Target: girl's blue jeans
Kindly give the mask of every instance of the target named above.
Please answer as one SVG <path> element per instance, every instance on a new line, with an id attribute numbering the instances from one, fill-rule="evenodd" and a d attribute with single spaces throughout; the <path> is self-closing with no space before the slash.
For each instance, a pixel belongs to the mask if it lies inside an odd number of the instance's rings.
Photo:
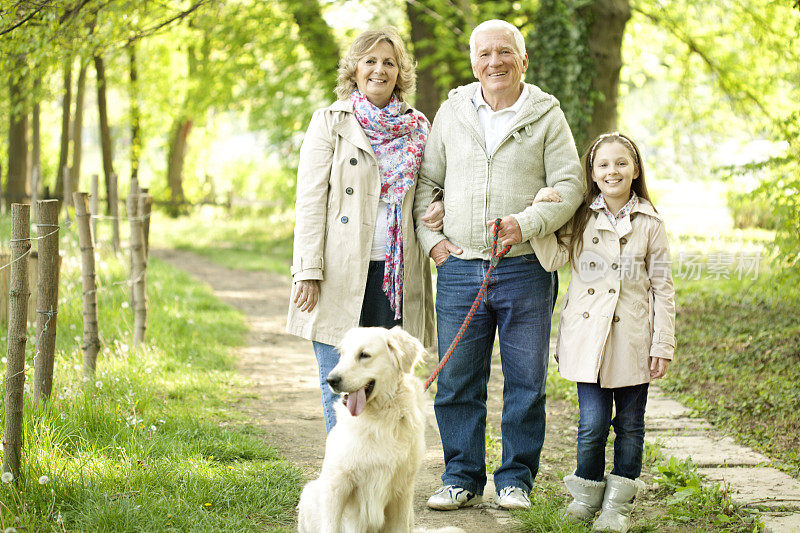
<path id="1" fill-rule="evenodd" d="M 380 327 L 391 328 L 402 323 L 402 320 L 395 320 L 394 313 L 391 309 L 388 298 L 382 288 L 384 272 L 384 261 L 370 261 L 366 287 L 359 324 L 363 327 Z M 339 353 L 335 347 L 331 345 L 314 341 L 313 346 L 318 363 L 321 393 L 323 406 L 323 414 L 327 433 L 329 433 L 336 423 L 336 418 L 333 406 L 335 402 L 340 400 L 340 396 L 334 393 L 328 385 L 326 379 L 331 370 L 335 367 L 339 359 Z"/>
<path id="2" fill-rule="evenodd" d="M 637 479 L 641 472 L 644 442 L 645 426 L 644 418 L 649 384 L 609 389 L 594 383 L 577 383 L 580 417 L 578 432 L 576 477 L 594 481 L 602 481 L 605 470 L 605 451 L 611 425 L 614 427 L 614 464 L 612 474 L 630 479 Z M 612 419 L 612 409 L 615 405 L 616 413 Z"/>

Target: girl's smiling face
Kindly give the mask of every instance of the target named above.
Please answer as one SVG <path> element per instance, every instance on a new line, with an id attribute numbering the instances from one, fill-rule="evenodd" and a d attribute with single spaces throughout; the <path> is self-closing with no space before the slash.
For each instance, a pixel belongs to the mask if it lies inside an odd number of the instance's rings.
<path id="1" fill-rule="evenodd" d="M 638 178 L 639 170 L 635 163 L 634 156 L 626 146 L 619 142 L 614 141 L 602 144 L 596 148 L 592 164 L 592 178 L 599 188 L 610 210 L 615 213 L 625 205 L 630 197 L 631 186 L 634 179 Z"/>

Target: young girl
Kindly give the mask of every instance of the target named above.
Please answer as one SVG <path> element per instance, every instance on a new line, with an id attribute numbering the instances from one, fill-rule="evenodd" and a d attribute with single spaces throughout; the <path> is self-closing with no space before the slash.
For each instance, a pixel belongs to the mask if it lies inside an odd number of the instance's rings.
<path id="1" fill-rule="evenodd" d="M 674 351 L 674 294 L 667 238 L 663 222 L 649 199 L 639 149 L 626 135 L 611 133 L 597 137 L 584 157 L 586 188 L 585 201 L 557 237 L 553 235 L 531 240 L 537 256 L 545 269 L 554 270 L 571 261 L 572 276 L 561 312 L 556 357 L 562 377 L 577 383 L 580 414 L 578 433 L 576 472 L 563 479 L 574 500 L 567 508 L 568 514 L 579 519 L 591 519 L 602 509 L 593 526 L 595 531 L 628 532 L 634 499 L 643 483 L 637 479 L 641 473 L 644 437 L 644 417 L 649 381 L 664 376 Z M 605 477 L 605 449 L 611 425 L 615 430 L 613 471 Z M 541 189 L 534 201 L 561 201 L 554 188 Z M 617 412 L 612 419 L 612 406 Z"/>

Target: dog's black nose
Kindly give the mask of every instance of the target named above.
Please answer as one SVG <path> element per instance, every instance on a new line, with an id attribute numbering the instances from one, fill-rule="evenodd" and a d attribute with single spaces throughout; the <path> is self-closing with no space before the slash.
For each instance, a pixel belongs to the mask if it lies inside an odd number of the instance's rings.
<path id="1" fill-rule="evenodd" d="M 329 375 L 326 380 L 327 382 L 334 391 L 337 390 L 338 386 L 341 384 L 342 378 L 338 376 L 333 375 Z"/>

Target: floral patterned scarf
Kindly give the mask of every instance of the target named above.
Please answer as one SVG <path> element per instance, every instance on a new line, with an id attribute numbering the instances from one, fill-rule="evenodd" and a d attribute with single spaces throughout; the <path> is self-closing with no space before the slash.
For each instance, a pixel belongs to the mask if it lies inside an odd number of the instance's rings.
<path id="1" fill-rule="evenodd" d="M 363 129 L 374 151 L 378 164 L 381 184 L 380 199 L 388 204 L 387 223 L 388 229 L 383 287 L 397 319 L 401 318 L 402 300 L 402 286 L 404 277 L 402 237 L 401 210 L 402 201 L 407 191 L 413 184 L 419 169 L 429 129 L 429 122 L 421 113 L 414 111 L 402 114 L 400 102 L 394 94 L 388 105 L 381 110 L 372 104 L 363 94 L 356 90 L 351 95 L 355 116 Z"/>

